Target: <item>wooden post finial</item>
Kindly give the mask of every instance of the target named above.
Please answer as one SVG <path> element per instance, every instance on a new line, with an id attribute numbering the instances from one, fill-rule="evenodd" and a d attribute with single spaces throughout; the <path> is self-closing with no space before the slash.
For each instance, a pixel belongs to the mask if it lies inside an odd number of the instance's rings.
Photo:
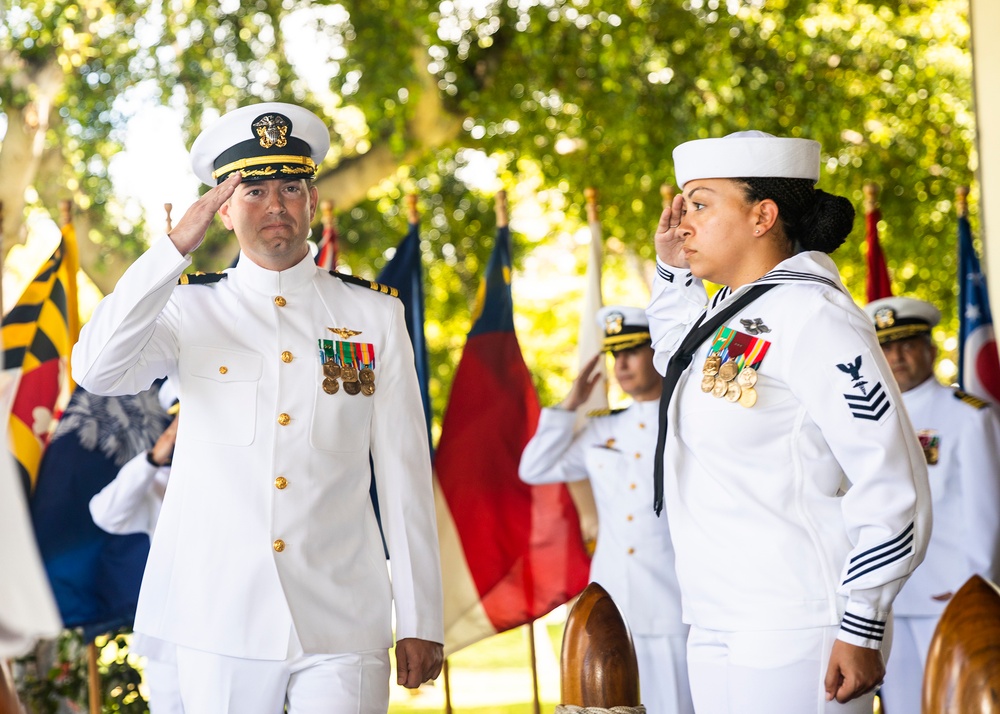
<path id="1" fill-rule="evenodd" d="M 497 192 L 495 199 L 495 210 L 498 227 L 506 227 L 508 224 L 508 215 L 506 191 L 502 189 Z"/>
<path id="2" fill-rule="evenodd" d="M 67 225 L 71 222 L 72 216 L 72 201 L 68 199 L 64 199 L 59 201 L 60 219 L 60 225 Z"/>
<path id="3" fill-rule="evenodd" d="M 419 213 L 417 206 L 418 197 L 415 193 L 411 193 L 406 196 L 408 223 L 415 224 L 419 223 Z"/>
<path id="4" fill-rule="evenodd" d="M 958 217 L 967 217 L 968 213 L 968 202 L 969 186 L 959 186 L 956 190 L 956 209 Z"/>
<path id="5" fill-rule="evenodd" d="M 662 184 L 660 188 L 660 191 L 664 208 L 671 205 L 676 191 L 672 185 Z"/>
<path id="6" fill-rule="evenodd" d="M 172 219 L 171 215 L 172 209 L 172 203 L 168 203 L 170 202 L 164 204 L 165 215 L 166 219 L 166 232 L 169 234 L 172 230 Z"/>
<path id="7" fill-rule="evenodd" d="M 327 228 L 333 225 L 334 202 L 330 200 L 324 200 L 320 202 L 321 218 L 322 225 Z"/>
<path id="8" fill-rule="evenodd" d="M 864 207 L 866 213 L 871 213 L 878 208 L 878 196 L 881 190 L 879 184 L 868 182 L 864 184 L 863 190 L 865 198 Z"/>
<path id="9" fill-rule="evenodd" d="M 595 223 L 598 221 L 597 202 L 597 191 L 594 187 L 589 187 L 584 189 L 584 194 L 586 202 L 587 219 L 589 223 Z"/>

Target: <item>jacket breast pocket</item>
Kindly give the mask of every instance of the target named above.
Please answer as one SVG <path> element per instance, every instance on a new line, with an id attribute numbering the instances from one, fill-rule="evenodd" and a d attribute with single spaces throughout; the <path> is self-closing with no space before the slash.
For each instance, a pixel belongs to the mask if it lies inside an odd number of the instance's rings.
<path id="1" fill-rule="evenodd" d="M 310 444 L 318 450 L 341 453 L 368 451 L 370 444 L 371 424 L 373 405 L 373 398 L 361 394 L 353 395 L 348 394 L 341 388 L 337 394 L 330 395 L 317 388 Z"/>
<path id="2" fill-rule="evenodd" d="M 184 421 L 188 422 L 186 427 L 196 438 L 215 443 L 242 446 L 252 443 L 255 432 L 257 391 L 262 372 L 262 357 L 255 353 L 207 347 L 192 347 L 187 349 L 180 368 L 185 379 L 184 400 Z"/>

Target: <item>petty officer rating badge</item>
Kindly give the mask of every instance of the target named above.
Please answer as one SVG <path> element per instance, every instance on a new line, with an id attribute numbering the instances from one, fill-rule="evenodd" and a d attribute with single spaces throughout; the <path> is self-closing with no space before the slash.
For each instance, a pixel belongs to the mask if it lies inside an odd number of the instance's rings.
<path id="1" fill-rule="evenodd" d="M 877 381 L 873 384 L 862 375 L 862 356 L 858 355 L 854 360 L 844 363 L 837 364 L 837 368 L 851 379 L 851 387 L 857 393 L 847 393 L 843 395 L 854 418 L 865 420 L 880 421 L 889 411 L 891 404 L 881 382 Z"/>

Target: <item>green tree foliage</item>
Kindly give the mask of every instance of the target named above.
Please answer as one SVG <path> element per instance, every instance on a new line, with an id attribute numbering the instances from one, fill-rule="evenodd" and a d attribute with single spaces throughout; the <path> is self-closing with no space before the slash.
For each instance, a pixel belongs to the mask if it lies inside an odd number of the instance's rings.
<path id="1" fill-rule="evenodd" d="M 86 192 L 95 248 L 81 252 L 88 271 L 110 283 L 143 242 L 139 224 L 122 220 L 108 185 L 106 167 L 128 113 L 115 100 L 145 82 L 155 83 L 161 102 L 184 108 L 185 128 L 193 137 L 204 115 L 260 99 L 301 102 L 330 118 L 336 146 L 316 185 L 337 204 L 345 264 L 356 273 L 374 277 L 405 228 L 401 196 L 416 191 L 421 197 L 435 409 L 441 410 L 495 227 L 491 203 L 497 184 L 485 186 L 470 178 L 472 165 L 488 156 L 511 197 L 517 265 L 551 245 L 578 246 L 570 237 L 583 223 L 583 188 L 597 187 L 608 250 L 606 292 L 632 298 L 652 257 L 651 234 L 661 207 L 660 185 L 674 181 L 670 150 L 681 141 L 751 128 L 820 140 L 824 149 L 821 188 L 850 197 L 861 212 L 865 181 L 881 183 L 882 236 L 896 290 L 940 303 L 949 333 L 956 331 L 954 188 L 972 182 L 975 165 L 967 4 L 964 0 L 768 0 L 420 0 L 201 2 L 15 2 L 5 5 L 0 43 L 0 107 L 12 123 L 35 96 L 29 70 L 56 57 L 62 78 L 45 144 L 63 160 L 41 164 L 34 184 L 43 200 L 69 176 Z M 532 367 L 544 372 L 542 401 L 553 402 L 567 383 L 572 345 L 547 343 L 540 334 L 572 339 L 576 293 L 569 290 L 557 304 L 535 306 L 519 329 Z M 854 296 L 862 299 L 865 273 L 862 220 L 835 257 Z M 220 232 L 196 258 L 199 269 L 217 269 L 232 260 L 232 246 Z M 296 65 L 289 59 L 306 41 L 323 49 L 322 59 Z M 583 249 L 577 262 L 559 266 L 560 278 L 583 272 Z M 0 149 L 0 179 L 8 180 L 7 137 Z M 329 87 L 304 81 L 305 68 L 329 78 Z"/>

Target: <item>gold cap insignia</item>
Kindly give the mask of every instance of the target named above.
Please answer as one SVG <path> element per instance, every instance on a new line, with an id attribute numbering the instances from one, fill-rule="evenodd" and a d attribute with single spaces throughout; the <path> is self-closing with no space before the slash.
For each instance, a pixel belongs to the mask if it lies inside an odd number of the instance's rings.
<path id="1" fill-rule="evenodd" d="M 874 316 L 876 328 L 879 329 L 883 329 L 891 327 L 895 324 L 895 310 L 890 307 L 883 307 L 876 311 Z"/>
<path id="2" fill-rule="evenodd" d="M 605 320 L 605 331 L 607 335 L 617 335 L 622 331 L 624 323 L 624 314 L 617 312 L 613 312 L 608 314 Z"/>
<path id="3" fill-rule="evenodd" d="M 269 149 L 274 146 L 281 148 L 287 145 L 287 135 L 291 127 L 287 118 L 280 114 L 266 114 L 259 117 L 253 122 L 252 126 L 259 139 L 260 146 L 265 149 Z"/>
<path id="4" fill-rule="evenodd" d="M 349 338 L 357 335 L 362 334 L 361 331 L 357 331 L 346 328 L 336 328 L 328 327 L 327 329 L 332 332 L 344 339 L 349 339 Z"/>

